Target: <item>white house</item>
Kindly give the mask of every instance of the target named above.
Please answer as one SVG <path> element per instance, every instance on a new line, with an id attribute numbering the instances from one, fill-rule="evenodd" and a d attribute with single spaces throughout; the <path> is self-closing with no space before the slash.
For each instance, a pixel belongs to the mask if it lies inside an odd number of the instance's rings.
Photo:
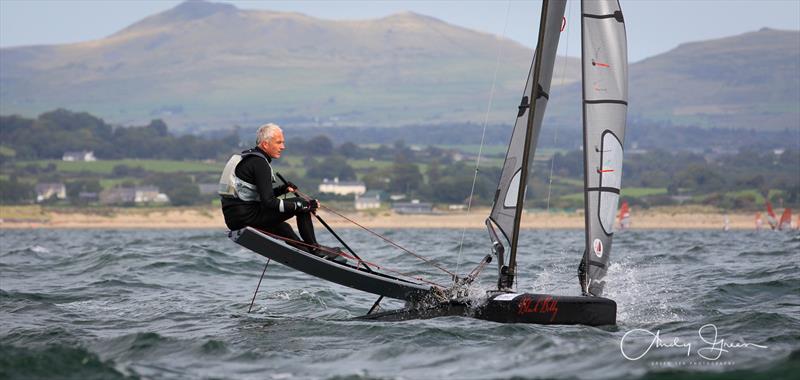
<path id="1" fill-rule="evenodd" d="M 358 196 L 364 194 L 366 191 L 366 187 L 364 183 L 359 181 L 339 181 L 338 177 L 331 180 L 325 178 L 318 188 L 318 191 L 322 193 L 331 193 L 339 195 L 345 195 L 354 194 Z"/>
<path id="2" fill-rule="evenodd" d="M 97 160 L 92 151 L 71 151 L 69 152 L 65 152 L 62 157 L 62 161 L 95 161 Z"/>
<path id="3" fill-rule="evenodd" d="M 362 195 L 356 195 L 354 203 L 355 210 L 359 210 L 376 209 L 381 207 L 381 197 L 380 192 L 376 191 L 368 191 Z"/>
<path id="4" fill-rule="evenodd" d="M 104 204 L 147 203 L 165 203 L 170 201 L 166 194 L 160 193 L 158 187 L 152 186 L 138 186 L 136 187 L 122 187 L 114 188 L 103 191 L 100 195 L 100 202 Z"/>
<path id="5" fill-rule="evenodd" d="M 134 190 L 134 203 L 165 203 L 169 201 L 169 199 L 166 194 L 160 193 L 159 188 L 154 186 L 137 186 Z"/>
<path id="6" fill-rule="evenodd" d="M 52 198 L 61 199 L 66 199 L 66 189 L 64 183 L 40 183 L 35 186 L 36 196 L 36 201 L 41 202 Z"/>

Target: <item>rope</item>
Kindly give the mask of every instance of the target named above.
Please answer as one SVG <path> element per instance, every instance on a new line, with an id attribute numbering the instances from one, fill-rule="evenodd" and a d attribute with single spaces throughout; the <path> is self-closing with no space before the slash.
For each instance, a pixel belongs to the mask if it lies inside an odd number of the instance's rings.
<path id="1" fill-rule="evenodd" d="M 564 60 L 563 60 L 559 86 L 563 88 L 565 77 L 567 59 L 566 58 L 569 51 L 569 36 L 570 30 L 567 26 L 567 21 L 571 16 L 572 7 L 569 7 L 567 16 L 563 18 L 561 30 L 562 32 L 566 29 L 567 34 L 565 47 Z M 548 181 L 547 210 L 549 214 L 552 189 L 554 166 L 556 156 L 554 153 L 551 159 L 550 171 Z M 553 141 L 555 147 L 557 143 L 558 131 L 557 125 L 554 131 L 554 137 Z"/>
<path id="2" fill-rule="evenodd" d="M 511 1 L 509 0 L 507 3 L 505 22 L 501 38 L 497 44 L 497 52 L 492 84 L 490 89 L 489 98 L 483 124 L 482 134 L 477 157 L 475 167 L 470 193 L 468 200 L 467 215 L 470 214 L 475 189 L 482 155 L 482 150 L 484 146 L 489 117 L 493 104 L 494 97 L 500 61 L 502 54 L 502 40 L 505 39 L 510 9 Z M 456 273 L 458 273 L 462 256 L 463 246 L 466 230 L 466 225 L 462 230 L 457 258 Z M 457 281 L 457 277 L 453 276 L 454 282 Z"/>
<path id="3" fill-rule="evenodd" d="M 423 257 L 405 248 L 385 237 L 375 232 L 351 219 L 331 208 L 324 205 L 320 205 L 320 208 L 325 210 L 342 218 L 368 232 L 395 247 L 409 254 L 434 267 L 446 273 L 452 277 L 456 276 L 454 273 L 440 266 L 434 262 Z M 312 198 L 308 195 L 297 190 L 294 192 L 308 201 Z"/>
<path id="4" fill-rule="evenodd" d="M 376 263 L 357 259 L 354 257 L 344 252 L 330 249 L 326 247 L 315 245 L 278 235 L 255 227 L 251 227 L 264 234 L 283 241 L 291 245 L 297 245 L 309 248 L 315 248 L 321 251 L 323 251 L 331 255 L 341 256 L 347 259 L 359 262 L 372 267 L 404 277 L 424 282 L 437 287 L 444 288 L 444 286 L 435 282 L 416 276 L 390 269 Z"/>

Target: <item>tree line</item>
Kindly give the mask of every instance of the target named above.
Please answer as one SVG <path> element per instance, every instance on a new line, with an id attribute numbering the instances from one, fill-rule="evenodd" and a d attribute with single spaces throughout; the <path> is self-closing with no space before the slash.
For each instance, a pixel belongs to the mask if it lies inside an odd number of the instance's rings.
<path id="1" fill-rule="evenodd" d="M 474 185 L 473 204 L 491 205 L 500 171 L 496 163 L 475 168 L 474 158 L 460 152 L 431 145 L 420 146 L 421 139 L 415 138 L 413 147 L 401 139 L 371 147 L 341 140 L 341 135 L 303 133 L 292 129 L 287 142 L 288 157 L 302 157 L 302 163 L 293 166 L 282 160 L 275 166 L 289 178 L 312 194 L 322 179 L 362 180 L 369 189 L 404 195 L 438 203 L 461 203 L 467 200 Z M 768 197 L 771 190 L 778 190 L 781 202 L 795 205 L 800 203 L 800 151 L 790 140 L 784 141 L 790 148 L 781 150 L 768 149 L 757 143 L 737 151 L 707 149 L 699 150 L 633 149 L 625 154 L 623 189 L 635 187 L 667 189 L 665 193 L 646 197 L 628 197 L 628 202 L 644 206 L 673 204 L 678 196 L 696 196 L 699 201 L 726 208 L 760 208 L 751 190 Z M 60 159 L 65 150 L 92 150 L 101 159 L 133 158 L 186 160 L 211 159 L 222 161 L 230 154 L 253 145 L 240 143 L 241 128 L 205 136 L 173 135 L 162 120 L 154 120 L 145 126 L 115 127 L 87 113 L 56 110 L 32 119 L 15 116 L 0 116 L 1 164 L 20 159 Z M 35 178 L 42 182 L 63 181 L 71 198 L 81 192 L 96 192 L 100 190 L 100 179 L 137 179 L 137 183 L 157 185 L 176 204 L 207 203 L 211 198 L 200 196 L 197 184 L 216 182 L 219 173 L 154 173 L 137 166 L 116 165 L 109 175 L 58 173 L 54 164 L 43 167 L 31 164 L 26 166 L 2 165 L 4 178 L 0 178 L 0 202 L 11 203 L 33 198 L 33 187 L 19 178 Z M 582 192 L 583 161 L 582 152 L 577 148 L 562 151 L 545 160 L 535 161 L 529 187 L 528 204 L 534 207 L 578 208 L 583 204 L 581 198 L 563 196 Z M 356 161 L 376 161 L 384 164 L 353 167 Z M 253 130 L 242 141 L 254 142 Z"/>
<path id="2" fill-rule="evenodd" d="M 152 120 L 149 124 L 141 126 L 113 126 L 98 118 L 85 112 L 74 112 L 62 109 L 44 113 L 33 119 L 14 115 L 0 117 L 0 144 L 5 147 L 14 151 L 13 159 L 61 159 L 66 151 L 93 151 L 98 158 L 105 159 L 137 158 L 186 160 L 215 158 L 228 152 L 239 145 L 239 137 L 233 129 L 228 135 L 217 138 L 213 138 L 188 135 L 177 136 L 170 133 L 166 124 L 160 119 Z M 3 155 L 4 159 L 8 159 L 7 155 Z"/>

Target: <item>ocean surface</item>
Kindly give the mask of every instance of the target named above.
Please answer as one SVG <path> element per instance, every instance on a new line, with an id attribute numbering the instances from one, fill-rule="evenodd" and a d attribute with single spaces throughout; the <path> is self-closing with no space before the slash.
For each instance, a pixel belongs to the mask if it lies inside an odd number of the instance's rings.
<path id="1" fill-rule="evenodd" d="M 77 379 L 444 379 L 623 378 L 798 379 L 800 374 L 800 237 L 797 232 L 747 231 L 620 231 L 615 238 L 605 294 L 619 303 L 616 327 L 512 325 L 459 317 L 399 322 L 370 322 L 349 320 L 366 313 L 376 296 L 319 280 L 273 262 L 267 270 L 251 314 L 247 311 L 266 260 L 230 241 L 222 230 L 0 230 L 0 379 L 72 378 Z M 576 268 L 582 251 L 583 233 L 577 230 L 535 231 L 522 231 L 518 291 L 578 295 Z M 459 261 L 460 230 L 378 230 L 394 241 L 461 274 L 470 271 L 489 250 L 487 233 L 482 230 L 467 230 Z M 360 230 L 348 229 L 339 232 L 363 258 L 446 285 L 448 275 Z M 496 268 L 494 261 L 484 270 L 472 291 L 477 297 L 495 284 Z M 404 306 L 396 300 L 382 303 L 384 310 Z M 322 230 L 320 240 L 333 244 Z"/>

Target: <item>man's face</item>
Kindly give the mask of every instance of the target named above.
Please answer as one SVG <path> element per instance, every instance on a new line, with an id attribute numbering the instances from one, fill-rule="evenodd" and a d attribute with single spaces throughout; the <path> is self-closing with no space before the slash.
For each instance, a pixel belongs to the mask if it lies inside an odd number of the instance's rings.
<path id="1" fill-rule="evenodd" d="M 285 144 L 283 132 L 277 131 L 270 141 L 265 141 L 260 145 L 261 149 L 265 151 L 270 158 L 276 159 L 281 156 L 281 152 L 285 149 Z"/>

